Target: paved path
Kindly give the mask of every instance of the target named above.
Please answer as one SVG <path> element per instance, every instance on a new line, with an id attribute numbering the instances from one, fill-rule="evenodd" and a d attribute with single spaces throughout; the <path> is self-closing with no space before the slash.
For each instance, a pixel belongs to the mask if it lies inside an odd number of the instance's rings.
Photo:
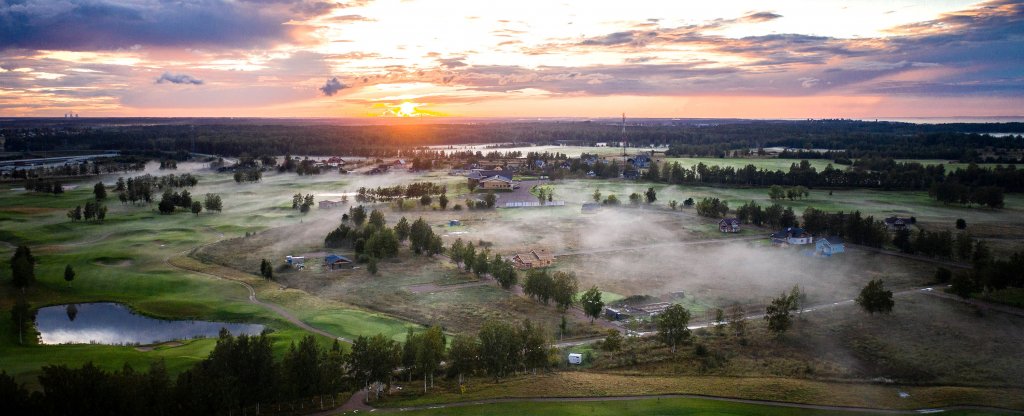
<path id="1" fill-rule="evenodd" d="M 258 305 L 274 313 L 294 325 L 312 333 L 335 339 L 348 343 L 352 343 L 352 340 L 332 334 L 328 332 L 309 325 L 296 317 L 290 312 L 279 305 L 272 303 L 262 301 L 258 298 L 255 290 L 253 286 L 246 282 L 229 277 L 182 267 L 174 264 L 169 260 L 174 256 L 182 256 L 191 251 L 217 242 L 213 242 L 195 247 L 164 258 L 164 263 L 173 268 L 188 272 L 233 282 L 243 286 L 248 290 L 249 294 L 248 298 L 251 303 Z"/>
<path id="2" fill-rule="evenodd" d="M 731 398 L 688 394 L 665 394 L 657 395 L 590 397 L 544 397 L 522 398 L 501 398 L 405 407 L 391 408 L 377 408 L 376 411 L 387 413 L 450 408 L 490 404 L 530 402 L 528 403 L 577 403 L 669 399 L 695 399 L 778 407 L 828 411 L 838 411 L 863 413 L 905 415 L 936 413 L 954 410 L 996 411 L 1005 413 L 1024 414 L 1020 411 L 980 406 L 952 406 L 940 408 L 907 410 L 881 409 L 858 407 L 832 406 L 761 400 Z M 346 410 L 340 408 L 323 414 L 337 414 Z"/>

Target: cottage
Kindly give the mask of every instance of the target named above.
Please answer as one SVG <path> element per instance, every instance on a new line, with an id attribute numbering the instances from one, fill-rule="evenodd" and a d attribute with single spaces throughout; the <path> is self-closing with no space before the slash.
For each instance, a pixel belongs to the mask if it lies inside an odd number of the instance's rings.
<path id="1" fill-rule="evenodd" d="M 815 254 L 828 257 L 834 254 L 845 252 L 845 242 L 839 237 L 832 236 L 820 239 L 816 243 Z"/>
<path id="2" fill-rule="evenodd" d="M 513 187 L 513 181 L 503 176 L 496 175 L 491 177 L 485 178 L 478 181 L 479 188 L 485 190 L 511 190 Z"/>
<path id="3" fill-rule="evenodd" d="M 891 231 L 897 231 L 906 229 L 908 225 L 916 223 L 916 219 L 912 217 L 910 218 L 903 218 L 894 216 L 883 219 L 887 229 Z"/>
<path id="4" fill-rule="evenodd" d="M 324 258 L 324 267 L 330 270 L 343 269 L 350 269 L 354 266 L 354 262 L 346 257 L 334 254 L 330 254 Z"/>
<path id="5" fill-rule="evenodd" d="M 319 209 L 325 209 L 334 208 L 344 205 L 343 201 L 339 200 L 323 200 L 318 202 Z"/>
<path id="6" fill-rule="evenodd" d="M 529 253 L 520 253 L 513 256 L 512 260 L 515 266 L 520 269 L 528 269 L 552 266 L 555 257 L 544 251 L 531 250 Z"/>
<path id="7" fill-rule="evenodd" d="M 773 244 L 778 245 L 804 245 L 813 243 L 813 237 L 802 228 L 794 227 L 788 227 L 770 236 Z"/>
<path id="8" fill-rule="evenodd" d="M 740 221 L 736 218 L 726 218 L 719 221 L 719 228 L 720 232 L 731 233 L 735 233 L 740 231 Z"/>

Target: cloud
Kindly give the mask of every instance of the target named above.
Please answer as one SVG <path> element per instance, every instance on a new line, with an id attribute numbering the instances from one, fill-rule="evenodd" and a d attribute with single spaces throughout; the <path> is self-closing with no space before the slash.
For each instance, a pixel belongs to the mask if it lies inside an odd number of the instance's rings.
<path id="1" fill-rule="evenodd" d="M 742 21 L 755 23 L 769 21 L 781 18 L 784 16 L 771 12 L 755 12 L 757 13 L 752 13 L 745 16 L 740 19 Z"/>
<path id="2" fill-rule="evenodd" d="M 181 84 L 202 85 L 205 81 L 198 79 L 186 74 L 173 74 L 169 72 L 164 72 L 156 81 L 156 83 L 161 84 L 167 82 L 175 84 Z"/>
<path id="3" fill-rule="evenodd" d="M 797 80 L 801 82 L 801 87 L 806 88 L 812 88 L 818 85 L 821 81 L 820 79 L 807 77 L 804 77 Z"/>
<path id="4" fill-rule="evenodd" d="M 311 13 L 324 7 L 310 2 L 239 2 L 223 0 L 184 0 L 172 2 L 157 0 L 118 1 L 112 0 L 26 0 L 11 2 L 0 2 L 0 50 L 15 48 L 57 50 L 112 50 L 129 48 L 136 45 L 166 47 L 201 46 L 254 46 L 267 45 L 290 40 L 294 25 L 284 25 L 299 13 Z"/>
<path id="5" fill-rule="evenodd" d="M 324 95 L 329 96 L 333 96 L 343 89 L 347 88 L 347 86 L 340 82 L 336 76 L 330 79 L 321 87 L 319 89 Z"/>

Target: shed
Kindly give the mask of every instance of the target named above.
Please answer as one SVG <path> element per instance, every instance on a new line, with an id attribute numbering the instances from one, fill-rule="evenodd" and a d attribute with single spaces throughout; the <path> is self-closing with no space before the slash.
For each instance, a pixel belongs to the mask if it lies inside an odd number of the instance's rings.
<path id="1" fill-rule="evenodd" d="M 287 264 L 300 269 L 304 268 L 304 257 L 300 256 L 286 256 L 286 264 Z"/>
<path id="2" fill-rule="evenodd" d="M 324 267 L 331 270 L 342 269 L 348 269 L 354 267 L 354 262 L 346 257 L 334 254 L 330 254 L 324 258 Z"/>
<path id="3" fill-rule="evenodd" d="M 457 226 L 461 226 L 461 224 L 460 220 L 449 220 L 448 226 L 453 227 Z"/>
<path id="4" fill-rule="evenodd" d="M 578 353 L 569 353 L 568 356 L 568 363 L 578 365 L 582 364 L 583 360 L 582 354 Z"/>

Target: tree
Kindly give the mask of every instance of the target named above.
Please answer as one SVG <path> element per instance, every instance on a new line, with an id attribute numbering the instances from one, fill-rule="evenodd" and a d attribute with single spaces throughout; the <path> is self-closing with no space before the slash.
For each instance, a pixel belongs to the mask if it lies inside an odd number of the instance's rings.
<path id="1" fill-rule="evenodd" d="M 645 194 L 644 193 L 646 200 L 647 204 L 651 204 L 655 202 L 657 200 L 657 196 L 656 192 L 653 187 L 649 187 Z"/>
<path id="2" fill-rule="evenodd" d="M 367 222 L 368 226 L 375 227 L 373 228 L 381 229 L 386 226 L 386 221 L 384 216 L 382 212 L 376 209 L 373 209 L 370 214 Z"/>
<path id="3" fill-rule="evenodd" d="M 971 295 L 977 288 L 975 281 L 966 273 L 958 273 L 952 278 L 951 283 L 950 292 L 964 299 L 969 299 Z"/>
<path id="4" fill-rule="evenodd" d="M 601 345 L 601 349 L 604 351 L 613 352 L 618 351 L 622 348 L 623 338 L 619 331 L 615 329 L 608 329 L 606 337 Z"/>
<path id="5" fill-rule="evenodd" d="M 480 350 L 479 357 L 482 365 L 489 375 L 493 376 L 496 382 L 505 376 L 521 362 L 522 342 L 517 330 L 506 322 L 494 319 L 490 319 L 483 324 L 478 334 Z"/>
<path id="6" fill-rule="evenodd" d="M 934 278 L 936 282 L 941 283 L 947 283 L 951 281 L 953 275 L 951 270 L 947 268 L 943 267 L 939 267 L 936 271 Z"/>
<path id="7" fill-rule="evenodd" d="M 527 277 L 523 287 L 524 293 L 547 305 L 551 297 L 554 284 L 550 274 L 546 270 L 533 269 L 527 273 Z"/>
<path id="8" fill-rule="evenodd" d="M 35 318 L 36 311 L 27 303 L 23 297 L 19 297 L 12 307 L 11 315 L 14 325 L 18 332 L 19 344 L 23 344 L 23 335 L 26 327 L 31 325 Z"/>
<path id="9" fill-rule="evenodd" d="M 639 193 L 634 192 L 630 194 L 629 199 L 631 205 L 639 205 L 641 200 L 641 197 Z"/>
<path id="10" fill-rule="evenodd" d="M 162 198 L 158 205 L 159 212 L 162 214 L 170 214 L 174 212 L 176 206 L 173 200 L 168 193 L 165 193 Z"/>
<path id="11" fill-rule="evenodd" d="M 735 333 L 741 335 L 745 333 L 746 326 L 746 322 L 742 306 L 738 304 L 735 304 L 730 308 L 728 316 L 729 326 L 733 331 Z"/>
<path id="12" fill-rule="evenodd" d="M 209 193 L 205 195 L 204 207 L 206 211 L 213 211 L 222 212 L 222 198 L 217 194 L 213 194 Z"/>
<path id="13" fill-rule="evenodd" d="M 560 310 L 564 312 L 574 304 L 576 300 L 576 294 L 578 290 L 578 280 L 572 272 L 556 271 L 552 277 L 552 287 L 551 296 Z"/>
<path id="14" fill-rule="evenodd" d="M 493 191 L 489 191 L 485 196 L 484 203 L 485 201 L 485 206 L 489 209 L 495 207 L 497 199 L 497 197 Z"/>
<path id="15" fill-rule="evenodd" d="M 668 204 L 671 210 L 676 210 L 679 205 L 678 201 L 674 200 L 670 200 Z"/>
<path id="16" fill-rule="evenodd" d="M 70 287 L 71 283 L 74 279 L 76 275 L 75 271 L 74 270 L 70 264 L 69 264 L 65 266 L 64 275 L 64 279 L 67 283 L 68 287 Z"/>
<path id="17" fill-rule="evenodd" d="M 441 209 L 444 210 L 446 209 L 449 202 L 449 200 L 446 194 L 441 194 L 438 199 L 438 203 Z"/>
<path id="18" fill-rule="evenodd" d="M 432 199 L 430 195 L 426 195 L 421 196 L 420 199 L 420 205 L 424 206 L 424 207 L 428 206 L 432 203 Z"/>
<path id="19" fill-rule="evenodd" d="M 783 293 L 778 297 L 773 299 L 766 309 L 766 313 L 764 318 L 767 322 L 768 329 L 777 334 L 781 334 L 789 329 L 792 325 L 791 311 L 794 300 L 790 295 Z"/>
<path id="20" fill-rule="evenodd" d="M 593 287 L 587 290 L 580 298 L 580 303 L 586 315 L 591 318 L 591 323 L 600 316 L 605 304 L 602 300 L 602 294 L 595 285 Z"/>
<path id="21" fill-rule="evenodd" d="M 203 210 L 203 206 L 201 202 L 197 201 L 193 201 L 191 205 L 191 212 L 196 215 L 198 216 L 201 211 Z"/>
<path id="22" fill-rule="evenodd" d="M 539 187 L 541 186 L 537 187 L 538 192 L 537 193 L 537 197 L 540 204 L 543 205 L 546 200 L 546 188 L 544 187 Z"/>
<path id="23" fill-rule="evenodd" d="M 97 209 L 96 210 L 96 219 L 102 223 L 105 219 L 108 209 L 106 205 L 99 205 Z"/>
<path id="24" fill-rule="evenodd" d="M 774 200 L 785 199 L 786 195 L 785 189 L 781 186 L 777 185 L 772 185 L 769 189 L 769 195 L 770 199 Z"/>
<path id="25" fill-rule="evenodd" d="M 367 216 L 365 208 L 361 205 L 354 207 L 350 207 L 349 217 L 356 226 L 362 226 L 365 221 Z"/>
<path id="26" fill-rule="evenodd" d="M 106 188 L 102 182 L 99 182 L 94 185 L 93 192 L 96 200 L 98 201 L 106 199 L 107 195 Z"/>
<path id="27" fill-rule="evenodd" d="M 371 257 L 368 262 L 367 267 L 367 271 L 372 275 L 376 275 L 378 272 L 378 259 L 374 257 Z"/>
<path id="28" fill-rule="evenodd" d="M 685 207 L 691 207 L 694 205 L 694 201 L 693 198 L 686 198 L 688 199 L 684 200 L 683 205 Z"/>
<path id="29" fill-rule="evenodd" d="M 663 343 L 670 346 L 673 353 L 675 353 L 678 344 L 688 339 L 690 335 L 690 331 L 687 326 L 691 317 L 689 311 L 679 304 L 673 304 L 656 317 L 656 321 L 659 337 Z"/>
<path id="30" fill-rule="evenodd" d="M 958 218 L 955 225 L 957 229 L 962 230 L 966 229 L 967 225 L 965 220 L 962 218 Z"/>
<path id="31" fill-rule="evenodd" d="M 882 313 L 886 314 L 891 313 L 894 304 L 892 292 L 885 289 L 882 279 L 873 279 L 861 290 L 860 294 L 856 300 L 856 302 L 862 309 L 870 314 L 878 313 Z"/>
<path id="32" fill-rule="evenodd" d="M 426 392 L 427 386 L 427 378 L 430 377 L 430 385 L 433 386 L 433 375 L 444 359 L 446 342 L 445 337 L 440 327 L 435 325 L 429 328 L 426 332 L 422 334 L 416 350 L 416 365 L 424 373 L 424 392 Z"/>
<path id="33" fill-rule="evenodd" d="M 449 359 L 449 370 L 458 374 L 460 386 L 463 382 L 463 376 L 466 374 L 471 374 L 479 367 L 479 345 L 475 339 L 471 337 L 461 335 L 455 337 L 452 342 L 448 353 Z"/>
<path id="34" fill-rule="evenodd" d="M 403 215 L 399 221 L 394 228 L 395 234 L 399 241 L 403 242 L 409 239 L 410 233 L 410 225 L 407 219 Z"/>
<path id="35" fill-rule="evenodd" d="M 522 341 L 522 355 L 523 367 L 531 369 L 535 372 L 539 368 L 547 369 L 548 365 L 548 341 L 541 327 L 533 324 L 528 319 L 523 321 L 522 327 L 519 332 L 519 337 Z"/>
<path id="36" fill-rule="evenodd" d="M 273 268 L 272 263 L 265 259 L 261 259 L 260 273 L 263 278 L 267 280 L 273 280 Z"/>
<path id="37" fill-rule="evenodd" d="M 31 250 L 27 246 L 21 245 L 16 248 L 15 254 L 11 257 L 10 265 L 12 272 L 12 281 L 13 285 L 24 293 L 25 288 L 35 282 L 34 266 L 36 262 L 36 258 L 31 254 Z"/>
<path id="38" fill-rule="evenodd" d="M 600 202 L 602 194 L 601 194 L 600 190 L 596 189 L 592 195 L 592 197 L 595 203 Z"/>
<path id="39" fill-rule="evenodd" d="M 601 203 L 604 205 L 610 205 L 615 206 L 620 205 L 620 202 L 616 195 L 613 194 L 606 197 L 606 199 Z"/>

